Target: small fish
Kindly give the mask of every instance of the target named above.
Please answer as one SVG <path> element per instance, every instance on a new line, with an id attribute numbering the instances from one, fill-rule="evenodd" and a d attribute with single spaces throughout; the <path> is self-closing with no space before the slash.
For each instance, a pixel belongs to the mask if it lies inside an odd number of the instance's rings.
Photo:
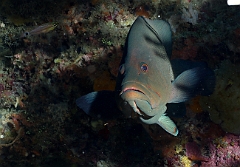
<path id="1" fill-rule="evenodd" d="M 54 23 L 46 23 L 41 25 L 30 31 L 25 32 L 21 35 L 22 39 L 23 37 L 27 37 L 40 34 L 47 33 L 53 30 L 57 27 L 57 23 L 53 22 Z"/>
<path id="2" fill-rule="evenodd" d="M 180 60 L 176 60 L 170 61 L 170 58 L 172 50 L 172 37 L 170 25 L 166 22 L 162 20 L 151 20 L 141 16 L 136 19 L 131 28 L 126 39 L 125 48 L 117 79 L 115 91 L 106 91 L 92 92 L 77 99 L 76 102 L 77 106 L 90 116 L 97 117 L 104 119 L 109 119 L 121 116 L 122 112 L 127 118 L 136 118 L 140 120 L 140 122 L 147 124 L 157 124 L 170 134 L 177 136 L 178 130 L 174 122 L 165 114 L 174 115 L 184 105 L 183 102 L 198 94 L 203 95 L 208 95 L 212 93 L 215 85 L 215 79 L 214 72 L 208 68 L 206 64 L 202 62 L 195 62 Z"/>

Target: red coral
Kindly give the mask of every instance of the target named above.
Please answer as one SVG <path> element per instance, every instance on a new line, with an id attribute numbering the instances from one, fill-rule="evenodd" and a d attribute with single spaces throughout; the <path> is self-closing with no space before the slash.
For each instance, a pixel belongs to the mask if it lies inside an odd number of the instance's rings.
<path id="1" fill-rule="evenodd" d="M 186 154 L 188 158 L 194 161 L 207 161 L 210 159 L 204 155 L 203 154 L 202 148 L 199 147 L 197 143 L 193 142 L 188 142 L 188 144 L 187 142 L 185 146 L 186 152 Z"/>
<path id="2" fill-rule="evenodd" d="M 239 136 L 231 134 L 227 134 L 222 138 L 220 139 L 226 144 L 223 146 L 219 146 L 219 144 L 209 143 L 209 151 L 211 152 L 211 156 L 208 162 L 202 162 L 201 167 L 205 167 L 214 166 L 218 167 L 227 166 L 238 166 L 240 165 L 240 161 L 239 159 L 240 155 Z"/>

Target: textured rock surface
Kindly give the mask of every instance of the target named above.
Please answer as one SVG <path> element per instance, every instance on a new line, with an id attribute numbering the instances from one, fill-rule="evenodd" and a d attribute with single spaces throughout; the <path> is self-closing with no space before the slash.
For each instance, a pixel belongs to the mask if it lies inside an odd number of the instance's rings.
<path id="1" fill-rule="evenodd" d="M 201 102 L 201 106 L 202 106 L 204 110 L 208 111 L 211 119 L 214 122 L 221 125 L 221 126 L 226 132 L 230 132 L 236 134 L 240 134 L 240 120 L 239 122 L 240 114 L 240 93 L 239 89 L 240 85 L 240 69 L 239 65 L 232 64 L 230 61 L 223 61 L 220 66 L 221 67 L 217 70 L 216 71 L 216 85 L 215 92 L 209 97 L 202 97 Z"/>

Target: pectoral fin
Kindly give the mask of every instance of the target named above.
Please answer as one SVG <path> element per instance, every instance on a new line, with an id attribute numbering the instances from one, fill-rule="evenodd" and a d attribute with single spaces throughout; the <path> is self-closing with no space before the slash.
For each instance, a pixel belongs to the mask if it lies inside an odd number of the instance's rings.
<path id="1" fill-rule="evenodd" d="M 156 123 L 161 126 L 164 130 L 173 135 L 176 136 L 178 135 L 178 130 L 175 124 L 168 116 L 164 115 L 162 115 L 158 120 Z"/>
<path id="2" fill-rule="evenodd" d="M 156 124 L 160 125 L 163 129 L 169 133 L 174 136 L 177 136 L 178 132 L 178 130 L 175 124 L 168 116 L 160 114 L 158 114 L 152 117 L 153 118 L 147 119 L 148 120 L 142 118 L 141 116 L 140 119 L 143 123 L 150 124 Z"/>
<path id="3" fill-rule="evenodd" d="M 201 68 L 192 68 L 194 69 L 187 70 L 182 73 L 174 80 L 172 84 L 172 88 L 169 102 L 167 103 L 178 103 L 183 102 L 195 96 L 198 90 L 203 78 L 204 78 L 204 74 Z"/>
<path id="4" fill-rule="evenodd" d="M 197 82 L 193 88 L 195 92 L 193 92 L 197 95 L 207 96 L 212 94 L 214 90 L 216 81 L 214 71 L 207 66 L 207 63 L 203 62 L 194 62 L 189 60 L 176 59 L 172 60 L 171 59 L 172 69 L 175 77 L 177 77 L 183 73 L 185 71 L 189 70 L 193 70 L 194 74 L 191 75 L 195 75 L 198 78 L 199 82 Z M 194 78 L 193 76 L 189 76 L 191 77 L 188 79 Z M 197 72 L 196 69 L 196 68 L 198 68 Z M 193 69 L 195 69 L 195 73 L 194 71 Z M 188 82 L 189 80 L 185 80 Z M 190 80 L 190 84 L 192 81 Z"/>
<path id="5" fill-rule="evenodd" d="M 157 124 L 161 126 L 164 130 L 171 134 L 175 136 L 177 136 L 178 132 L 178 130 L 175 124 L 169 117 L 164 114 L 164 113 L 166 110 L 167 109 L 165 105 L 161 110 L 159 110 L 158 114 L 155 115 L 149 119 L 145 119 L 142 117 L 140 117 L 140 119 L 143 123 L 148 124 Z"/>

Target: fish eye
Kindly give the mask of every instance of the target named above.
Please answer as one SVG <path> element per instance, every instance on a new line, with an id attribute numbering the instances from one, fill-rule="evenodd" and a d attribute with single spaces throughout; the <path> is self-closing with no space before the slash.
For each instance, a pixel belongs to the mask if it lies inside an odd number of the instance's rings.
<path id="1" fill-rule="evenodd" d="M 122 74 L 123 74 L 125 70 L 124 65 L 123 63 L 119 68 L 119 72 Z"/>
<path id="2" fill-rule="evenodd" d="M 24 35 L 25 37 L 29 36 L 29 32 L 25 32 Z"/>
<path id="3" fill-rule="evenodd" d="M 142 62 L 141 65 L 141 67 L 140 67 L 143 72 L 147 72 L 148 68 L 148 65 L 146 63 Z"/>

